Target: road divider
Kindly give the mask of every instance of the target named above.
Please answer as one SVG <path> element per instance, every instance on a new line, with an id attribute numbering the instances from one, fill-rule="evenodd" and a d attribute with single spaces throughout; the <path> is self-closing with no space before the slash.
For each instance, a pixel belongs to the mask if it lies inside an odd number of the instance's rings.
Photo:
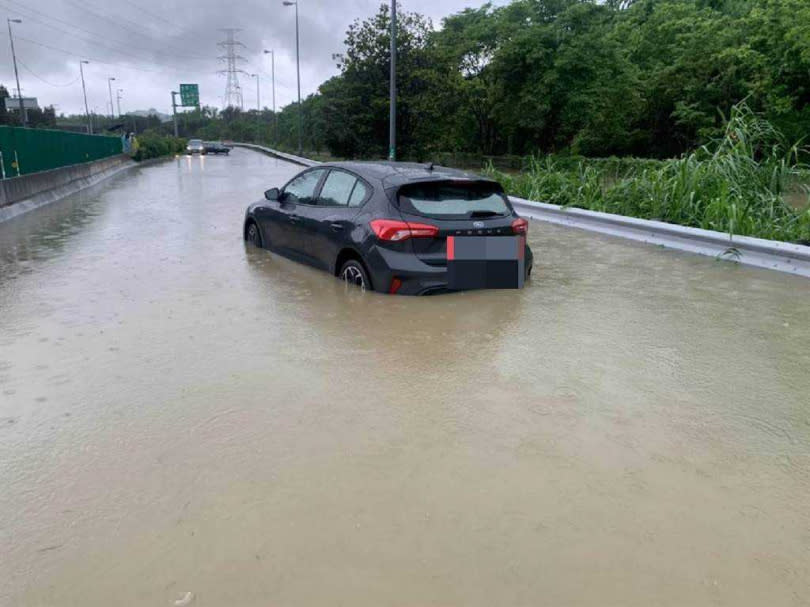
<path id="1" fill-rule="evenodd" d="M 574 228 L 600 233 L 730 261 L 756 267 L 779 271 L 810 278 L 810 246 L 789 243 L 742 236 L 666 223 L 537 202 L 515 197 L 509 197 L 514 207 L 521 216 Z"/>
<path id="2" fill-rule="evenodd" d="M 267 147 L 254 144 L 244 143 L 233 143 L 234 146 L 250 149 L 290 162 L 307 167 L 316 166 L 322 163 L 316 161 L 290 154 L 278 151 Z"/>

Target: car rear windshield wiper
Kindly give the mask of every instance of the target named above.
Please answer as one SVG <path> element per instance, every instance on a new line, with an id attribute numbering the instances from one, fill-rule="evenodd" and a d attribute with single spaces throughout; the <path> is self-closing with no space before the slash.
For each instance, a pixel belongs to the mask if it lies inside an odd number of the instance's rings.
<path id="1" fill-rule="evenodd" d="M 470 218 L 485 218 L 490 217 L 503 216 L 504 214 L 489 210 L 479 210 L 477 211 L 472 211 L 469 215 Z"/>

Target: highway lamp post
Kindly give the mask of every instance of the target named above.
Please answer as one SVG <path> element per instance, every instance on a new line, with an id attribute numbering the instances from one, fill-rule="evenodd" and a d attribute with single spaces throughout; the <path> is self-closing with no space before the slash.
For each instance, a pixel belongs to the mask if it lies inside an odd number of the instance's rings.
<path id="1" fill-rule="evenodd" d="M 14 70 L 17 88 L 17 93 L 19 106 L 20 118 L 24 127 L 27 127 L 27 115 L 25 112 L 22 97 L 15 51 L 11 25 L 11 23 L 15 23 L 19 24 L 23 21 L 20 19 L 15 19 L 7 18 L 7 21 L 13 61 Z"/>
<path id="2" fill-rule="evenodd" d="M 275 63 L 274 58 L 274 50 L 268 50 L 264 49 L 264 54 L 271 54 L 271 70 L 272 92 L 272 100 L 273 122 L 273 136 L 274 142 L 277 138 L 277 122 L 276 107 L 275 84 L 275 71 L 274 67 Z"/>
<path id="3" fill-rule="evenodd" d="M 113 99 L 111 86 L 111 82 L 117 79 L 114 77 L 108 77 L 108 88 L 109 92 L 110 110 L 110 118 L 113 119 L 115 118 L 115 109 L 113 103 Z"/>
<path id="4" fill-rule="evenodd" d="M 391 0 L 391 21 L 390 44 L 390 101 L 389 124 L 389 161 L 396 161 L 396 133 L 397 97 L 396 74 L 397 44 L 397 29 L 396 0 Z"/>
<path id="5" fill-rule="evenodd" d="M 260 123 L 261 117 L 260 87 L 260 77 L 258 73 L 250 74 L 250 76 L 256 79 L 257 104 L 256 139 L 256 144 L 260 143 L 260 139 L 261 127 Z"/>
<path id="6" fill-rule="evenodd" d="M 171 91 L 172 99 L 172 108 L 174 128 L 174 137 L 177 138 L 178 136 L 178 128 L 176 108 L 177 108 L 176 97 L 179 93 L 175 91 Z"/>
<path id="7" fill-rule="evenodd" d="M 298 112 L 298 154 L 302 155 L 302 122 L 303 120 L 301 98 L 300 69 L 300 57 L 299 34 L 298 0 L 283 0 L 283 6 L 295 6 L 296 30 L 296 53 L 297 75 Z"/>
<path id="8" fill-rule="evenodd" d="M 83 93 L 84 102 L 86 114 L 87 122 L 88 134 L 93 134 L 92 120 L 91 119 L 88 106 L 86 90 L 85 81 L 83 71 L 83 65 L 90 63 L 86 60 L 81 60 L 79 64 L 80 66 L 80 71 Z"/>

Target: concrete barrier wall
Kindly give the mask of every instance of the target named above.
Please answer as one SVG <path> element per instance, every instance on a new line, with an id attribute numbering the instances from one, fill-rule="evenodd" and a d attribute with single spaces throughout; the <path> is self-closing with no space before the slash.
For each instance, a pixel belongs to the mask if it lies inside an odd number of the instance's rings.
<path id="1" fill-rule="evenodd" d="M 0 181 L 0 222 L 4 221 L 43 205 L 60 199 L 68 195 L 93 185 L 121 171 L 126 170 L 137 165 L 128 155 L 120 155 L 104 159 L 16 177 Z"/>

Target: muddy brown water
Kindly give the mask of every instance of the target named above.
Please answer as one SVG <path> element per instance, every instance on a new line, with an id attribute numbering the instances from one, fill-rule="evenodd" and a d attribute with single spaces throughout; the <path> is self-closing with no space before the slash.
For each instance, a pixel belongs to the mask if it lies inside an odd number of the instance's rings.
<path id="1" fill-rule="evenodd" d="M 171 605 L 184 598 L 194 606 L 339 605 L 808 605 L 810 585 L 810 281 L 533 222 L 530 239 L 536 258 L 534 279 L 521 292 L 480 292 L 416 299 L 358 293 L 320 272 L 243 245 L 240 232 L 245 205 L 297 171 L 294 166 L 238 149 L 231 157 L 180 159 L 121 176 L 97 188 L 0 226 L 0 605 Z"/>

